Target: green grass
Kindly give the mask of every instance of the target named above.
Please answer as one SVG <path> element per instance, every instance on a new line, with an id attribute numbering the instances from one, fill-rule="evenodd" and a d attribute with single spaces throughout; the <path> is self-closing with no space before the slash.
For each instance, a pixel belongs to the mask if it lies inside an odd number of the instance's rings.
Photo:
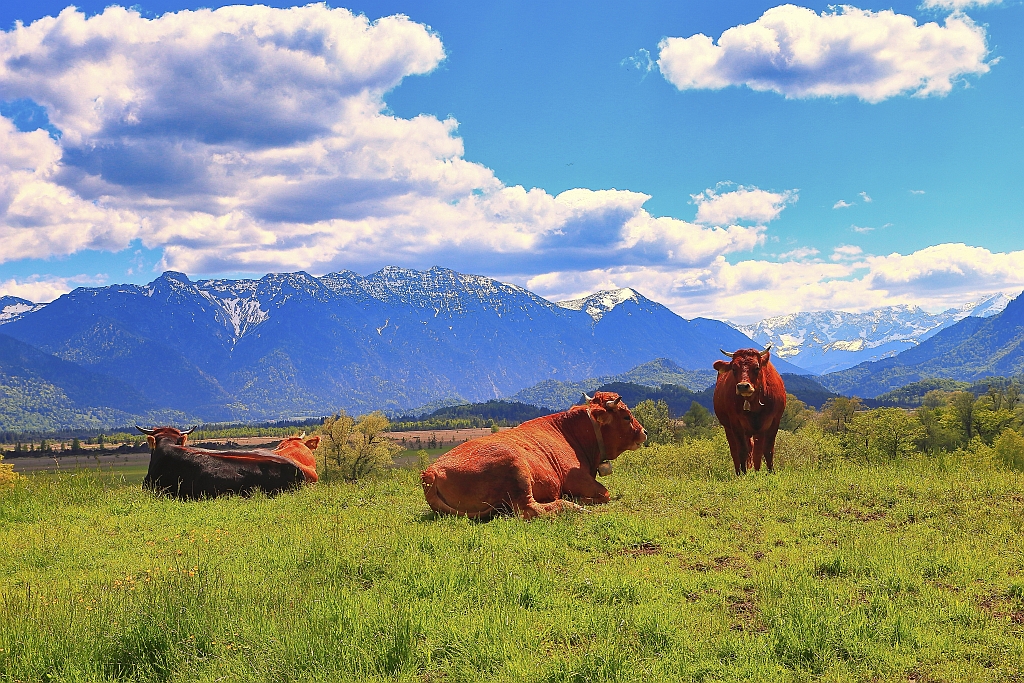
<path id="1" fill-rule="evenodd" d="M 373 481 L 316 485 L 278 498 L 231 498 L 183 503 L 151 496 L 112 472 L 32 476 L 0 497 L 0 679 L 11 681 L 332 681 L 339 680 L 588 682 L 593 681 L 997 681 L 1024 679 L 1024 540 L 1019 533 L 1024 503 L 1022 476 L 982 462 L 919 458 L 888 466 L 841 465 L 732 478 L 727 456 L 699 468 L 685 447 L 657 447 L 624 456 L 607 482 L 614 501 L 591 512 L 525 522 L 509 517 L 481 523 L 429 515 L 413 471 L 399 469 Z"/>

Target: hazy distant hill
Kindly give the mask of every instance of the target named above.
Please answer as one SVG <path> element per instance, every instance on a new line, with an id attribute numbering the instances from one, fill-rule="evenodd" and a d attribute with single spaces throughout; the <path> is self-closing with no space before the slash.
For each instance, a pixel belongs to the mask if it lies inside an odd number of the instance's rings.
<path id="1" fill-rule="evenodd" d="M 726 349 L 752 345 L 750 340 L 725 323 L 703 320 L 688 321 L 630 289 L 594 295 L 614 299 L 595 316 L 586 300 L 577 308 L 573 302 L 552 303 L 522 288 L 437 267 L 424 271 L 388 267 L 366 277 L 347 271 L 316 277 L 304 273 L 270 274 L 258 280 L 210 280 L 194 282 L 181 273 L 167 272 L 149 284 L 77 289 L 2 326 L 4 333 L 90 371 L 122 381 L 152 405 L 197 415 L 204 420 L 264 420 L 326 414 L 342 408 L 355 413 L 382 408 L 396 412 L 441 399 L 483 400 L 507 397 L 542 380 L 569 381 L 617 373 L 663 356 L 682 368 L 705 369 Z"/>
<path id="2" fill-rule="evenodd" d="M 932 378 L 942 378 L 971 382 L 992 376 L 1015 376 L 1024 374 L 1024 297 L 1020 296 L 1008 303 L 1002 313 L 986 318 L 968 317 L 936 334 L 919 345 L 891 358 L 861 364 L 849 369 L 829 374 L 818 378 L 823 385 L 842 394 L 871 398 L 909 384 Z"/>
<path id="3" fill-rule="evenodd" d="M 682 386 L 691 391 L 698 392 L 714 384 L 717 373 L 713 370 L 701 370 L 691 371 L 685 370 L 668 359 L 660 358 L 620 374 L 589 378 L 575 382 L 561 382 L 554 380 L 545 380 L 533 386 L 516 393 L 511 400 L 556 410 L 562 410 L 579 402 L 582 392 L 591 393 L 598 388 L 609 383 L 619 382 L 657 388 L 665 384 Z"/>

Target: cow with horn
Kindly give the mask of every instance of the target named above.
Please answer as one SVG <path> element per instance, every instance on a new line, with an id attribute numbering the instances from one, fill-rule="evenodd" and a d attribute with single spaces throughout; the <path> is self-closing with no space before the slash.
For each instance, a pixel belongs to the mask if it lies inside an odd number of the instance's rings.
<path id="1" fill-rule="evenodd" d="M 755 349 L 741 349 L 732 353 L 722 350 L 730 361 L 716 361 L 713 366 L 718 373 L 713 400 L 715 414 L 725 430 L 736 474 L 745 474 L 750 467 L 759 472 L 763 459 L 770 473 L 774 468 L 774 449 L 777 434 L 786 403 L 786 392 L 782 378 L 771 363 L 770 344 L 762 351 Z"/>
<path id="2" fill-rule="evenodd" d="M 584 393 L 585 405 L 575 406 L 567 411 L 534 419 L 519 426 L 461 444 L 442 456 L 420 475 L 427 503 L 436 512 L 484 519 L 498 512 L 510 512 L 530 520 L 539 515 L 582 509 L 578 504 L 562 497 L 569 496 L 584 504 L 605 503 L 611 498 L 608 490 L 596 480 L 596 475 L 611 473 L 611 461 L 627 450 L 636 450 L 646 439 L 646 432 L 617 393 L 597 391 L 592 398 Z"/>
<path id="3" fill-rule="evenodd" d="M 151 429 L 136 426 L 137 430 L 146 435 L 151 451 L 151 461 L 142 487 L 183 499 L 211 498 L 223 494 L 249 495 L 258 490 L 270 495 L 300 486 L 303 481 L 316 483 L 317 477 L 313 452 L 319 444 L 320 437 L 293 436 L 285 438 L 273 451 L 264 449 L 219 451 L 192 447 L 187 444 L 188 437 L 196 428 L 181 431 L 173 427 L 159 427 Z"/>

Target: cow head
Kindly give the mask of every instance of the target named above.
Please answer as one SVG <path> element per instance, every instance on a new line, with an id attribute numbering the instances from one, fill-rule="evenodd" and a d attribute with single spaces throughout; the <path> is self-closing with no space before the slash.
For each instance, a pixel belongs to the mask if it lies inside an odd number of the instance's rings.
<path id="1" fill-rule="evenodd" d="M 304 432 L 301 436 L 293 436 L 284 438 L 279 447 L 287 445 L 287 442 L 294 442 L 297 444 L 301 443 L 312 452 L 318 448 L 321 438 L 320 436 L 306 437 Z"/>
<path id="2" fill-rule="evenodd" d="M 155 451 L 158 441 L 165 440 L 171 441 L 172 445 L 182 446 L 186 445 L 188 436 L 196 429 L 196 425 L 185 431 L 181 431 L 173 427 L 158 427 L 151 429 L 142 428 L 136 425 L 136 429 L 147 436 L 147 441 L 152 452 Z"/>
<path id="3" fill-rule="evenodd" d="M 713 366 L 719 375 L 730 374 L 735 381 L 735 390 L 737 395 L 745 399 L 752 397 L 758 387 L 763 385 L 760 378 L 763 369 L 770 361 L 770 345 L 762 351 L 755 349 L 741 349 L 731 353 L 724 351 L 721 352 L 730 357 L 730 361 L 716 361 Z"/>
<path id="4" fill-rule="evenodd" d="M 616 459 L 624 451 L 638 449 L 647 439 L 647 432 L 636 419 L 617 393 L 598 391 L 592 398 L 584 394 L 591 416 L 600 428 L 608 460 Z"/>

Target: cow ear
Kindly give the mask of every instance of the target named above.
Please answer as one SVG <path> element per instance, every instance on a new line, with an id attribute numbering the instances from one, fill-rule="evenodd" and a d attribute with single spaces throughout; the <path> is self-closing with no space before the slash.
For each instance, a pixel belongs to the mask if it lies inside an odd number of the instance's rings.
<path id="1" fill-rule="evenodd" d="M 720 360 L 714 361 L 713 367 L 717 372 L 722 373 L 728 373 L 731 369 L 731 364 L 732 363 Z"/>
<path id="2" fill-rule="evenodd" d="M 318 447 L 321 437 L 319 436 L 314 436 L 304 441 L 307 448 L 311 451 L 315 451 Z"/>
<path id="3" fill-rule="evenodd" d="M 184 434 L 182 434 L 178 442 L 179 447 L 180 446 L 185 446 L 187 442 L 188 438 L 188 435 Z"/>
<path id="4" fill-rule="evenodd" d="M 156 441 L 155 437 L 151 435 L 147 435 L 147 441 L 151 451 L 155 450 L 156 442 Z"/>
<path id="5" fill-rule="evenodd" d="M 591 404 L 590 411 L 593 418 L 598 424 L 605 425 L 610 423 L 613 419 L 613 414 L 602 405 L 598 403 L 599 404 Z"/>

